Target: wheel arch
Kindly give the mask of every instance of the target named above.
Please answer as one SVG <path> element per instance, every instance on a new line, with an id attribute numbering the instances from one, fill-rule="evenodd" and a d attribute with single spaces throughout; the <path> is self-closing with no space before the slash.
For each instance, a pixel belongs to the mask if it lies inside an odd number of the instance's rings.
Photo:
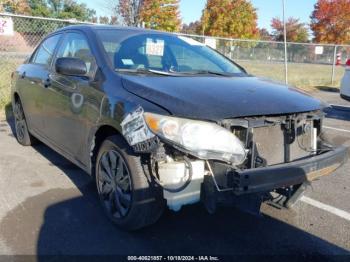
<path id="1" fill-rule="evenodd" d="M 92 140 L 90 150 L 90 162 L 91 174 L 94 178 L 95 174 L 95 167 L 97 155 L 100 148 L 102 144 L 105 139 L 111 136 L 117 135 L 123 137 L 120 131 L 115 127 L 111 125 L 106 124 L 98 127 L 94 133 L 93 137 L 92 135 Z"/>

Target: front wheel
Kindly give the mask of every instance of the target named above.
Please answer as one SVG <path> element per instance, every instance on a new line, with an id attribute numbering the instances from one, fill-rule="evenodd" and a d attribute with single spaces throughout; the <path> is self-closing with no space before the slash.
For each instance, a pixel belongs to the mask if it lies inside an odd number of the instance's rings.
<path id="1" fill-rule="evenodd" d="M 113 136 L 106 139 L 101 146 L 97 158 L 95 174 L 96 174 L 96 181 L 99 197 L 104 210 L 111 221 L 126 230 L 136 230 L 154 223 L 158 220 L 161 215 L 164 208 L 164 201 L 162 197 L 160 188 L 150 183 L 146 176 L 142 167 L 141 157 L 135 154 L 132 149 L 121 136 Z"/>

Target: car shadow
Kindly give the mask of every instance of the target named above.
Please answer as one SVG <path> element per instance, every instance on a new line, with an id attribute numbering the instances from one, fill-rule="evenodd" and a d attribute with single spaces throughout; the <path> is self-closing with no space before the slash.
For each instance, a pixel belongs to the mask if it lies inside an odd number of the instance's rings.
<path id="1" fill-rule="evenodd" d="M 321 91 L 330 92 L 339 93 L 340 91 L 340 89 L 336 87 L 326 86 L 315 86 L 315 88 Z"/>
<path id="2" fill-rule="evenodd" d="M 147 228 L 134 232 L 126 232 L 111 224 L 105 216 L 99 203 L 94 183 L 88 175 L 46 146 L 42 144 L 35 147 L 36 151 L 55 165 L 74 183 L 75 187 L 71 188 L 56 188 L 27 199 L 18 206 L 9 212 L 1 222 L 2 234 L 2 240 L 15 252 L 30 252 L 30 243 L 35 243 L 34 248 L 40 262 L 47 259 L 41 255 L 166 255 L 244 255 L 248 256 L 261 255 L 290 255 L 304 258 L 311 255 L 327 254 L 350 255 L 348 251 L 329 242 L 268 215 L 260 217 L 247 214 L 233 208 L 220 208 L 216 214 L 210 215 L 199 205 L 187 206 L 177 213 L 166 211 L 156 224 Z"/>
<path id="3" fill-rule="evenodd" d="M 346 121 L 350 121 L 350 107 L 338 105 L 331 105 L 331 106 L 324 109 L 325 115 L 326 113 L 326 118 L 330 118 L 340 120 Z"/>

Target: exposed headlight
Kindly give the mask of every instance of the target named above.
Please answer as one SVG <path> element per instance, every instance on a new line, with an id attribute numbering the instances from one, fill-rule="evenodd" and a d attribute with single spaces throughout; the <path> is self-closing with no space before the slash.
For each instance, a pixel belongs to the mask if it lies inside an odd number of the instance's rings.
<path id="1" fill-rule="evenodd" d="M 233 134 L 224 128 L 216 124 L 207 122 L 171 117 L 150 113 L 144 113 L 144 119 L 151 131 L 160 137 L 173 143 L 201 159 L 211 159 L 222 160 L 237 165 L 242 164 L 246 158 L 246 151 L 241 141 Z"/>

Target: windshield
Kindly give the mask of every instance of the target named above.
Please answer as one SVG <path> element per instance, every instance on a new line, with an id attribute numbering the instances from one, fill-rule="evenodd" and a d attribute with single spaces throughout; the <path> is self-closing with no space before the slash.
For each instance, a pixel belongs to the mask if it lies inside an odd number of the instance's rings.
<path id="1" fill-rule="evenodd" d="M 243 70 L 228 59 L 205 45 L 190 38 L 169 34 L 140 32 L 135 30 L 121 30 L 101 29 L 96 31 L 99 38 L 109 59 L 115 70 L 122 72 L 147 72 L 156 73 L 193 74 L 237 75 L 244 74 Z"/>

